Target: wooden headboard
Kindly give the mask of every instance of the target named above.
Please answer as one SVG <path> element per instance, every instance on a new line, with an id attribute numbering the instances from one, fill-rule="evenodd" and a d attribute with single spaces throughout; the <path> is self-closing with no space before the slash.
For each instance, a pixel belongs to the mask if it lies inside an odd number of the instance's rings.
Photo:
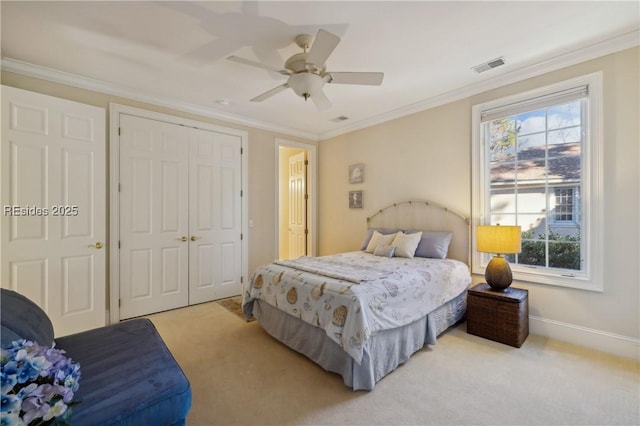
<path id="1" fill-rule="evenodd" d="M 367 228 L 395 228 L 405 230 L 444 231 L 450 231 L 453 235 L 449 248 L 448 257 L 465 262 L 467 266 L 471 264 L 471 219 L 434 202 L 422 200 L 411 200 L 394 203 L 379 210 L 367 218 Z"/>

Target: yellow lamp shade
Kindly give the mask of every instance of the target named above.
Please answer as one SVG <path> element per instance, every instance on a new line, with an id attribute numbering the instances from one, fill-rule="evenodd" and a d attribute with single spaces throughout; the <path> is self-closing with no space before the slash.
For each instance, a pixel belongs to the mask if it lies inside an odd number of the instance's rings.
<path id="1" fill-rule="evenodd" d="M 503 226 L 497 225 L 495 226 L 478 226 L 476 234 L 477 250 L 481 252 L 504 254 L 521 253 L 521 226 Z"/>

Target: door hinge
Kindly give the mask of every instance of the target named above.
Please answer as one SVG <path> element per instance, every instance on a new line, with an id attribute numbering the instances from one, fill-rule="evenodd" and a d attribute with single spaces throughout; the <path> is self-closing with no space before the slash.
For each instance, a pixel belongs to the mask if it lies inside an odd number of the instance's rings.
<path id="1" fill-rule="evenodd" d="M 121 136 L 121 129 L 119 126 L 118 131 L 118 135 Z"/>
<path id="2" fill-rule="evenodd" d="M 121 185 L 122 184 L 118 183 L 118 192 L 121 192 Z"/>
<path id="3" fill-rule="evenodd" d="M 241 146 L 240 151 L 241 156 L 243 153 L 243 149 Z"/>
<path id="4" fill-rule="evenodd" d="M 305 194 L 304 197 L 305 200 L 308 200 L 309 196 L 308 194 Z"/>
<path id="5" fill-rule="evenodd" d="M 308 166 L 309 162 L 309 161 L 305 159 L 304 161 L 304 165 L 307 166 Z"/>
<path id="6" fill-rule="evenodd" d="M 243 239 L 243 235 L 241 232 L 240 237 L 241 242 Z"/>
<path id="7" fill-rule="evenodd" d="M 243 197 L 243 190 L 240 190 L 240 197 Z"/>
<path id="8" fill-rule="evenodd" d="M 118 243 L 118 247 L 120 250 L 121 246 L 121 242 L 119 239 Z"/>
<path id="9" fill-rule="evenodd" d="M 243 283 L 243 276 L 241 276 L 240 279 L 240 283 Z"/>
<path id="10" fill-rule="evenodd" d="M 119 299 L 118 302 L 118 306 L 121 307 L 121 299 Z"/>
<path id="11" fill-rule="evenodd" d="M 304 232 L 305 235 L 308 235 L 309 231 L 308 229 L 305 229 Z"/>

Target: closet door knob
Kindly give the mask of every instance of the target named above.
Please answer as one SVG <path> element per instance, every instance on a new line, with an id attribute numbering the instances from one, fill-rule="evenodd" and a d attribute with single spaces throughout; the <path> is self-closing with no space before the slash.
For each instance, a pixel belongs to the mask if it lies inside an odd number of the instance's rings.
<path id="1" fill-rule="evenodd" d="M 192 241 L 196 241 L 199 237 L 193 236 L 191 236 L 190 240 Z"/>
<path id="2" fill-rule="evenodd" d="M 186 242 L 188 239 L 186 236 L 182 236 L 182 237 L 178 239 L 181 241 Z"/>
<path id="3" fill-rule="evenodd" d="M 94 244 L 88 246 L 91 248 L 101 249 L 103 247 L 103 243 L 101 242 L 97 242 Z"/>

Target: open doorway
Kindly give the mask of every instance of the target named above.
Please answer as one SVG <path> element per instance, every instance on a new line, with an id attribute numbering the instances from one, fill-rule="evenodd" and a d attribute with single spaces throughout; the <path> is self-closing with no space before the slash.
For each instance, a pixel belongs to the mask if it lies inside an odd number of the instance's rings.
<path id="1" fill-rule="evenodd" d="M 278 176 L 277 181 L 277 195 L 278 193 L 276 228 L 276 252 L 279 259 L 291 259 L 306 255 L 311 256 L 315 255 L 315 173 L 316 153 L 315 146 L 280 139 L 276 139 L 276 152 Z"/>

